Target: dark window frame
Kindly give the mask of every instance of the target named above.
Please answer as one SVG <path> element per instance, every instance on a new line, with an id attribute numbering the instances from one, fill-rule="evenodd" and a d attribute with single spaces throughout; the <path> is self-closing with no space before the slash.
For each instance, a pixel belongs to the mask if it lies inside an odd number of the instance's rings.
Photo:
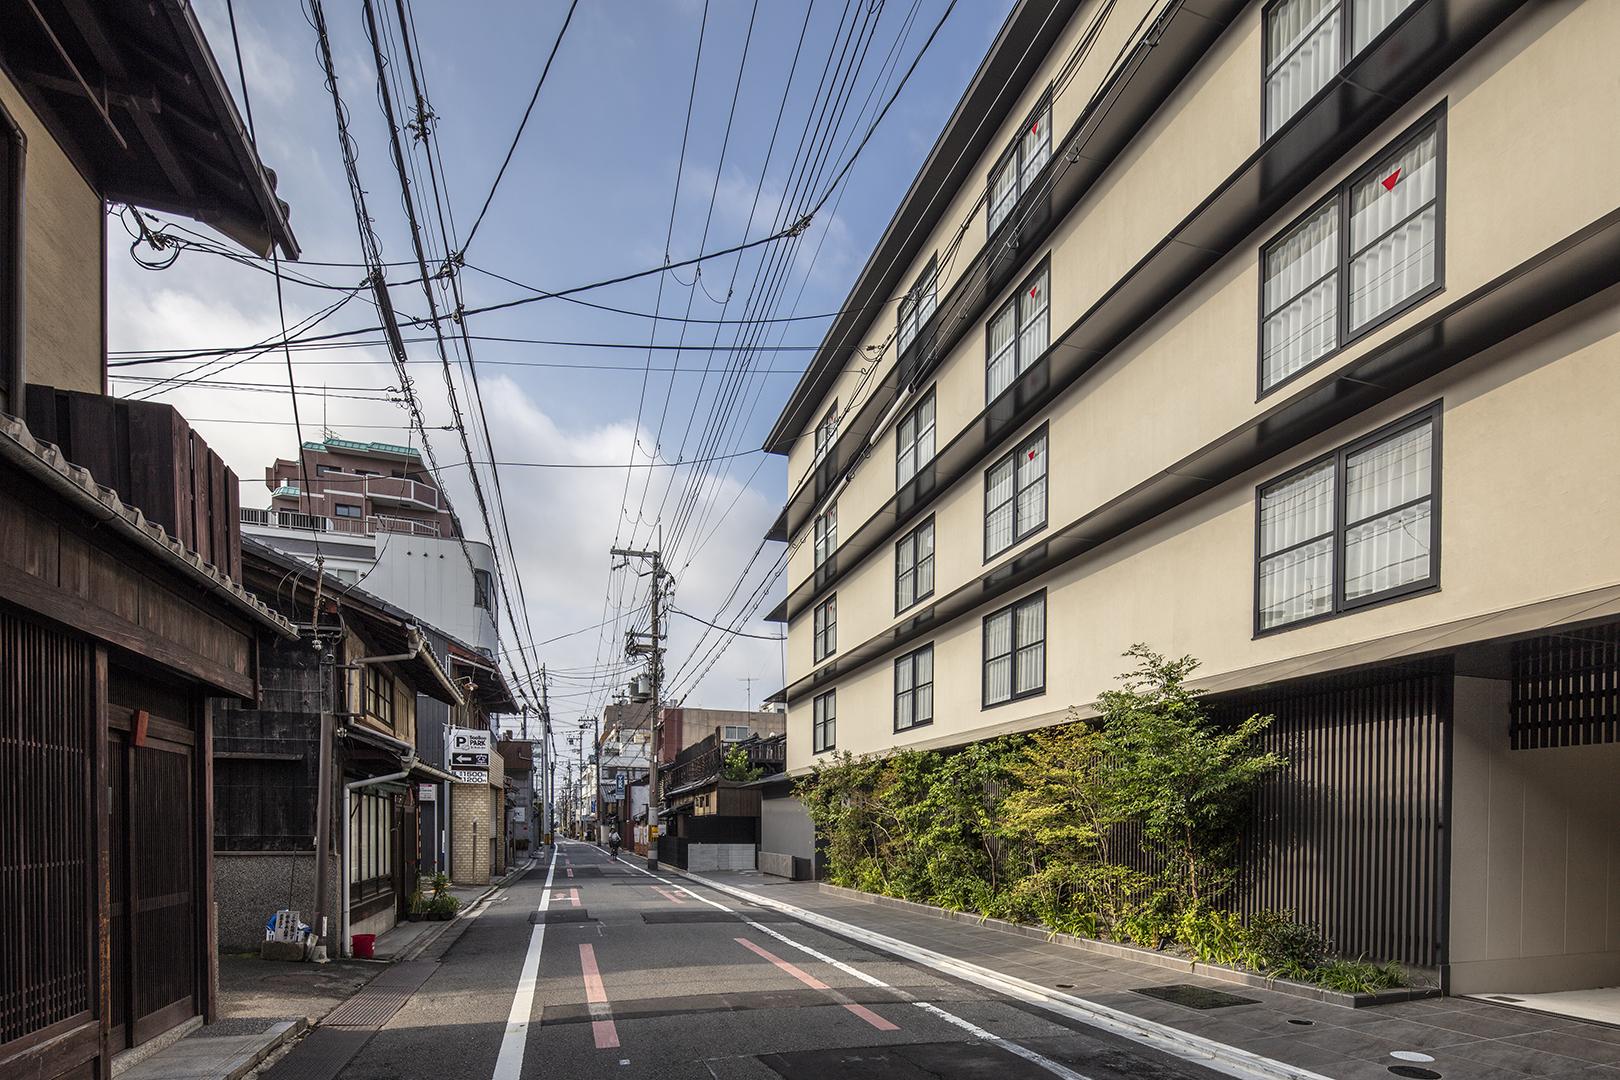
<path id="1" fill-rule="evenodd" d="M 939 420 L 935 386 L 930 386 L 926 392 L 919 397 L 915 405 L 904 414 L 896 424 L 896 458 L 895 463 L 896 489 L 898 490 L 917 476 L 927 464 L 931 463 L 937 455 L 939 439 Z M 902 478 L 901 473 L 902 447 L 900 436 L 901 429 L 908 421 L 912 421 L 913 431 L 910 446 L 914 452 L 919 438 L 915 422 L 915 418 L 925 405 L 933 405 L 932 425 L 934 436 L 934 449 L 926 461 L 919 458 L 911 476 Z"/>
<path id="2" fill-rule="evenodd" d="M 1265 399 L 1336 357 L 1368 335 L 1445 291 L 1445 264 L 1447 209 L 1447 101 L 1443 100 L 1370 157 L 1361 167 L 1260 245 L 1256 348 L 1256 402 Z M 1350 265 L 1357 252 L 1351 251 L 1352 194 L 1357 185 L 1376 174 L 1382 161 L 1407 149 L 1427 136 L 1433 126 L 1436 139 L 1436 192 L 1433 204 L 1436 216 L 1434 279 L 1431 283 L 1353 331 L 1350 327 Z M 1338 203 L 1338 250 L 1333 272 L 1339 275 L 1335 297 L 1338 340 L 1333 348 L 1269 386 L 1265 382 L 1265 325 L 1267 317 L 1265 290 L 1266 258 L 1268 251 L 1327 206 Z"/>
<path id="3" fill-rule="evenodd" d="M 934 643 L 930 642 L 899 657 L 894 661 L 893 706 L 893 729 L 895 733 L 907 732 L 932 725 L 935 718 L 934 704 L 937 699 L 932 690 L 935 684 L 933 663 Z M 930 688 L 930 709 L 926 720 L 914 720 L 903 727 L 900 722 L 900 707 L 899 670 L 909 664 L 912 674 L 912 686 L 907 692 L 912 696 L 912 716 L 916 716 L 916 693 L 919 686 L 926 685 Z M 918 683 L 916 676 L 916 661 L 925 652 L 929 654 L 931 678 L 925 683 Z"/>
<path id="4" fill-rule="evenodd" d="M 838 405 L 835 399 L 813 430 L 813 445 L 814 457 L 812 469 L 819 467 L 836 445 L 838 412 Z"/>
<path id="5" fill-rule="evenodd" d="M 895 612 L 897 616 L 932 596 L 937 582 L 937 574 L 932 578 L 928 591 L 919 593 L 915 590 L 921 561 L 918 556 L 920 534 L 925 528 L 933 531 L 936 552 L 927 556 L 930 561 L 936 560 L 938 538 L 934 515 L 930 514 L 927 518 L 910 530 L 895 543 Z M 912 577 L 913 597 L 910 603 L 902 605 L 900 601 L 899 583 L 904 576 Z M 909 544 L 912 549 L 912 568 L 908 571 L 900 570 L 900 548 Z"/>
<path id="6" fill-rule="evenodd" d="M 836 688 L 815 696 L 812 701 L 812 754 L 825 753 L 836 749 Z"/>
<path id="7" fill-rule="evenodd" d="M 494 612 L 494 582 L 492 572 L 475 567 L 473 571 L 474 593 L 474 606 L 484 610 Z"/>
<path id="8" fill-rule="evenodd" d="M 1274 67 L 1292 56 L 1308 38 L 1302 39 L 1280 58 L 1273 60 L 1268 54 L 1268 31 L 1271 13 L 1290 0 L 1269 0 L 1262 8 L 1260 28 L 1262 46 L 1260 71 L 1260 134 L 1262 144 L 1277 136 L 1294 122 L 1295 118 L 1307 111 L 1310 105 L 1355 58 L 1360 52 L 1369 50 L 1406 20 L 1421 5 L 1411 0 L 1380 32 L 1358 51 L 1353 50 L 1353 20 L 1355 0 L 1336 0 L 1341 13 L 1339 64 L 1327 81 L 1286 120 L 1268 135 L 1267 131 L 1270 119 L 1267 101 L 1270 76 Z"/>
<path id="9" fill-rule="evenodd" d="M 910 291 L 901 298 L 897 306 L 896 355 L 901 356 L 922 337 L 922 332 L 937 309 L 939 268 L 937 251 L 935 252 L 916 279 Z M 906 340 L 904 332 L 909 315 L 917 309 L 925 286 L 933 293 L 934 305 L 926 319 L 914 322 L 910 339 Z"/>
<path id="10" fill-rule="evenodd" d="M 1046 674 L 1049 669 L 1046 646 L 1049 640 L 1046 605 L 1047 591 L 1043 588 L 984 615 L 981 619 L 981 711 L 1044 695 L 1046 691 Z M 1016 689 L 1017 658 L 1019 651 L 1031 643 L 1020 643 L 1018 639 L 1018 609 L 1037 600 L 1043 608 L 1041 647 L 1042 651 L 1042 681 L 1039 686 L 1020 692 Z M 1010 657 L 1009 682 L 1010 696 L 1005 699 L 993 702 L 988 698 L 988 672 L 991 661 L 1002 656 Z M 1010 651 L 993 657 L 989 654 L 988 637 L 990 619 L 1011 612 L 1010 639 Z"/>
<path id="11" fill-rule="evenodd" d="M 1025 276 L 1020 283 L 1001 304 L 997 305 L 984 324 L 985 361 L 984 366 L 985 403 L 990 404 L 1003 394 L 1010 392 L 1024 374 L 1033 369 L 1037 360 L 1052 349 L 1052 326 L 1050 264 L 1050 251 Z M 1045 278 L 1047 327 L 1047 344 L 1026 364 L 1021 364 L 1022 342 L 1024 328 L 1019 300 L 1031 284 L 1041 277 Z M 1012 308 L 1014 321 L 1012 359 L 1012 375 L 1000 394 L 991 394 L 991 364 L 993 360 L 991 328 L 1008 308 Z"/>
<path id="12" fill-rule="evenodd" d="M 813 662 L 818 664 L 837 653 L 837 594 L 834 593 L 816 605 L 813 614 Z"/>
<path id="13" fill-rule="evenodd" d="M 1043 423 L 1040 427 L 1022 439 L 1006 453 L 999 456 L 983 470 L 983 562 L 986 564 L 1044 530 L 1050 525 L 1051 451 L 1048 423 Z M 1044 441 L 1047 458 L 1047 466 L 1044 475 L 1046 483 L 1043 493 L 1041 522 L 1038 526 L 1019 531 L 1018 502 L 1020 491 L 1017 479 L 1017 459 L 1028 451 L 1036 441 Z M 1013 508 L 1013 536 L 1007 545 L 995 551 L 990 551 L 990 518 L 992 510 L 1008 504 Z M 992 508 L 990 504 L 991 473 L 1009 461 L 1013 470 L 1012 482 L 1013 490 L 1008 502 Z"/>
<path id="14" fill-rule="evenodd" d="M 812 533 L 813 568 L 819 570 L 832 558 L 837 546 L 837 503 L 834 499 L 824 510 L 812 519 Z"/>
<path id="15" fill-rule="evenodd" d="M 1441 589 L 1442 522 L 1442 425 L 1443 401 L 1437 400 L 1254 487 L 1253 601 L 1253 637 L 1257 639 L 1349 615 L 1370 608 Z M 1359 523 L 1347 522 L 1345 471 L 1348 458 L 1373 446 L 1425 425 L 1432 425 L 1430 493 L 1404 506 L 1427 500 L 1430 505 L 1431 544 L 1429 574 L 1424 578 L 1359 598 L 1344 599 L 1345 535 Z M 1269 627 L 1261 627 L 1261 570 L 1263 562 L 1290 549 L 1261 555 L 1262 530 L 1261 501 L 1266 491 L 1331 462 L 1334 479 L 1332 527 L 1333 552 L 1332 557 L 1331 610 Z M 1378 518 L 1401 509 L 1398 505 L 1379 512 Z"/>
<path id="16" fill-rule="evenodd" d="M 1054 98 L 1053 87 L 1050 82 L 1028 113 L 1007 146 L 990 167 L 984 190 L 987 230 L 987 239 L 994 238 L 1008 223 L 1016 220 L 1020 204 L 1030 189 L 1022 186 L 1026 167 L 1021 158 L 1024 133 L 1032 122 L 1043 113 L 1047 113 L 1047 148 L 1046 161 L 1036 175 L 1050 165 L 1055 153 L 1056 145 L 1052 137 L 1051 110 Z M 991 218 L 994 205 L 994 186 L 996 177 L 1010 159 L 1014 159 L 1014 190 L 1007 216 L 999 222 L 992 223 Z"/>
<path id="17" fill-rule="evenodd" d="M 338 502 L 333 503 L 333 518 L 342 518 L 350 520 L 360 519 L 364 517 L 364 511 L 363 506 L 356 504 L 350 504 Z M 344 511 L 353 511 L 347 513 Z"/>

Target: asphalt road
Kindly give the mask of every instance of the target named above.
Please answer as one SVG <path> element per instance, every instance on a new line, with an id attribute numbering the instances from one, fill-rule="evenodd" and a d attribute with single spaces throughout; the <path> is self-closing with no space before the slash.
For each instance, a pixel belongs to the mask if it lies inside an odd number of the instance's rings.
<path id="1" fill-rule="evenodd" d="M 566 1080 L 614 1077 L 671 1080 L 821 1080 L 831 1078 L 924 1080 L 1203 1080 L 1217 1074 L 1103 1032 L 1078 1025 L 673 876 L 667 885 L 644 873 L 641 860 L 625 856 L 615 863 L 593 845 L 563 843 L 554 862 L 539 865 L 484 908 L 448 950 L 434 973 L 346 1067 L 346 1080 Z"/>

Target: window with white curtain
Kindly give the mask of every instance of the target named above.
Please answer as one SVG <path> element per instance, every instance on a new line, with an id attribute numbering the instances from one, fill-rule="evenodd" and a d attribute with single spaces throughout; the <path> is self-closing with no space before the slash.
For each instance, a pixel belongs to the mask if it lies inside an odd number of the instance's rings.
<path id="1" fill-rule="evenodd" d="M 830 558 L 837 545 L 837 506 L 835 502 L 815 518 L 813 526 L 813 542 L 814 566 L 817 570 Z"/>
<path id="2" fill-rule="evenodd" d="M 1438 119 L 1407 136 L 1261 249 L 1260 389 L 1262 396 L 1321 361 L 1352 340 L 1440 287 L 1440 254 L 1444 231 L 1440 210 L 1440 128 Z"/>
<path id="3" fill-rule="evenodd" d="M 1047 520 L 1047 430 L 1042 428 L 985 471 L 985 556 L 987 560 L 1043 528 Z"/>
<path id="4" fill-rule="evenodd" d="M 1432 407 L 1259 489 L 1256 629 L 1262 632 L 1437 585 L 1434 491 L 1436 475 L 1437 408 Z"/>
<path id="5" fill-rule="evenodd" d="M 814 461 L 812 467 L 820 464 L 832 447 L 837 429 L 837 405 L 835 401 L 822 420 L 817 426 L 814 433 Z"/>
<path id="6" fill-rule="evenodd" d="M 1050 328 L 1048 287 L 1048 267 L 1042 264 L 992 316 L 987 326 L 986 401 L 993 401 L 1045 352 L 1050 342 Z"/>
<path id="7" fill-rule="evenodd" d="M 902 487 L 924 466 L 933 459 L 936 445 L 936 413 L 934 392 L 932 387 L 917 405 L 902 418 L 897 426 L 896 449 L 897 456 L 896 488 Z"/>
<path id="8" fill-rule="evenodd" d="M 934 520 L 931 516 L 896 543 L 896 615 L 934 593 L 935 532 Z"/>
<path id="9" fill-rule="evenodd" d="M 813 701 L 813 753 L 821 753 L 834 749 L 836 744 L 836 690 L 830 690 L 815 697 Z"/>
<path id="10" fill-rule="evenodd" d="M 1413 0 L 1280 0 L 1268 8 L 1265 17 L 1265 134 L 1267 139 L 1319 92 L 1337 73 L 1379 35 Z M 1348 17 L 1349 33 L 1344 29 Z"/>
<path id="11" fill-rule="evenodd" d="M 983 622 L 983 703 L 985 707 L 1045 693 L 1045 629 L 1046 597 L 1043 591 L 986 616 Z"/>
<path id="12" fill-rule="evenodd" d="M 1020 130 L 991 171 L 987 189 L 987 224 L 989 233 L 994 234 L 998 227 L 1010 217 L 1019 197 L 1032 189 L 1039 173 L 1051 157 L 1051 93 L 1050 88 L 1028 117 Z"/>
<path id="13" fill-rule="evenodd" d="M 813 617 L 813 662 L 819 662 L 835 652 L 837 645 L 837 607 L 835 594 L 815 607 Z"/>
<path id="14" fill-rule="evenodd" d="M 933 672 L 934 651 L 931 644 L 895 660 L 895 693 L 894 730 L 898 732 L 932 723 L 934 717 Z"/>
<path id="15" fill-rule="evenodd" d="M 937 255 L 929 261 L 909 293 L 900 300 L 897 334 L 897 354 L 903 354 L 927 324 L 935 309 L 937 298 Z"/>

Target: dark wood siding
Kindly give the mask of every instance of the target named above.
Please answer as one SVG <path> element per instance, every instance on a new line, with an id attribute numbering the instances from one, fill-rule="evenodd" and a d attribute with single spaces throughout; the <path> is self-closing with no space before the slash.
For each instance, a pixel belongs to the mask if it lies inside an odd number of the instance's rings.
<path id="1" fill-rule="evenodd" d="M 0 778 L 0 900 L 0 1056 L 20 1039 L 91 1016 L 96 998 L 94 978 L 96 833 L 93 827 L 93 741 L 96 725 L 94 654 L 90 645 L 24 619 L 0 603 Z"/>
<path id="2" fill-rule="evenodd" d="M 1511 747 L 1518 750 L 1614 742 L 1620 739 L 1620 624 L 1610 624 L 1560 635 L 1537 638 L 1515 643 L 1512 655 Z"/>
<path id="3" fill-rule="evenodd" d="M 1228 719 L 1259 712 L 1276 716 L 1263 739 L 1267 747 L 1286 756 L 1291 765 L 1261 788 L 1244 845 L 1238 907 L 1247 916 L 1261 910 L 1292 911 L 1299 920 L 1320 924 L 1338 954 L 1433 967 L 1443 962 L 1445 852 L 1443 834 L 1449 763 L 1450 673 L 1409 672 L 1316 681 L 1275 695 L 1220 703 L 1215 712 Z"/>

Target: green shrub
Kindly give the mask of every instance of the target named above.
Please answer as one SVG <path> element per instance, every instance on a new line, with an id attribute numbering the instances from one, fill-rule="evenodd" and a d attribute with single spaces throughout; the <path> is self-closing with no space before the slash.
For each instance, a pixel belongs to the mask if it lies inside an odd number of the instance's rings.
<path id="1" fill-rule="evenodd" d="M 428 905 L 428 911 L 432 914 L 444 917 L 452 916 L 461 908 L 461 901 L 452 894 L 446 892 L 441 895 L 435 895 Z"/>
<path id="2" fill-rule="evenodd" d="M 1262 973 L 1289 979 L 1304 979 L 1326 959 L 1331 946 L 1315 924 L 1295 922 L 1292 912 L 1259 912 L 1252 918 L 1243 935 L 1243 948 L 1239 959 L 1243 965 Z"/>
<path id="3" fill-rule="evenodd" d="M 1201 902 L 1183 911 L 1176 922 L 1176 940 L 1200 962 L 1233 965 L 1243 963 L 1246 929 L 1237 913 L 1212 908 Z"/>
<path id="4" fill-rule="evenodd" d="M 1328 960 L 1311 972 L 1311 981 L 1327 989 L 1347 993 L 1372 993 L 1408 985 L 1407 973 L 1400 965 L 1391 963 L 1379 965 L 1359 960 L 1341 960 Z"/>

